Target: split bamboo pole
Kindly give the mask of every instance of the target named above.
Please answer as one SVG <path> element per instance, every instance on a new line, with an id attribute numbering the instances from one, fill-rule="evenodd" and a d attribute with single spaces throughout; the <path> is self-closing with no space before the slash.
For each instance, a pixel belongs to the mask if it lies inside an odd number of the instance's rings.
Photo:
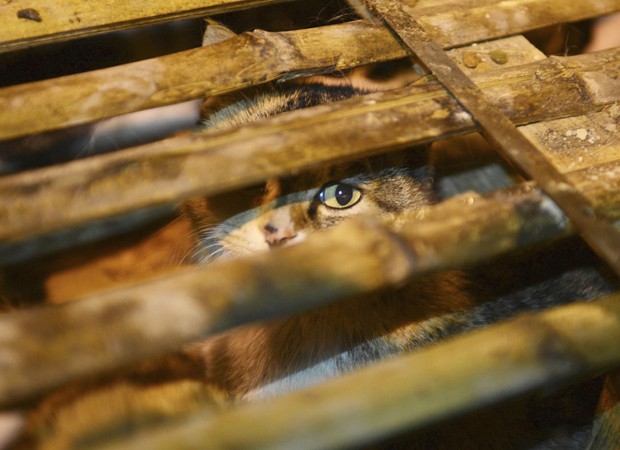
<path id="1" fill-rule="evenodd" d="M 480 131 L 494 147 L 496 151 L 530 178 L 536 180 L 541 190 L 559 205 L 592 249 L 620 276 L 620 233 L 612 223 L 596 216 L 589 202 L 553 165 L 517 128 L 508 116 L 499 110 L 486 97 L 476 84 L 448 55 L 437 42 L 432 39 L 415 17 L 416 13 L 403 2 L 396 0 L 377 1 L 373 0 L 366 0 L 365 4 L 400 38 L 403 44 L 423 63 L 454 98 L 475 119 Z"/>
<path id="2" fill-rule="evenodd" d="M 337 70 L 361 64 L 406 56 L 386 31 L 362 21 L 341 25 L 282 33 L 272 33 L 259 30 L 243 34 L 203 47 L 124 65 L 0 89 L 0 139 L 7 139 L 94 121 L 135 111 L 218 94 L 280 78 L 291 72 L 310 73 L 314 71 Z"/>

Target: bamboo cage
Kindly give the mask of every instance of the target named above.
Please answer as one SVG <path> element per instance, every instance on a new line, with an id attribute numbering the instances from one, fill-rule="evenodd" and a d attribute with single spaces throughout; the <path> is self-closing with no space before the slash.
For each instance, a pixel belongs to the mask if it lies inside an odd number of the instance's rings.
<path id="1" fill-rule="evenodd" d="M 441 271 L 484 263 L 530 245 L 578 234 L 620 275 L 620 143 L 616 132 L 620 121 L 620 48 L 568 56 L 545 56 L 522 35 L 546 27 L 597 18 L 620 11 L 619 0 L 557 2 L 550 0 L 366 1 L 369 11 L 382 20 L 360 19 L 286 31 L 248 31 L 211 44 L 115 66 L 0 88 L 0 151 L 29 136 L 62 132 L 133 112 L 176 104 L 293 77 L 343 70 L 415 54 L 431 74 L 412 85 L 293 112 L 242 128 L 214 133 L 181 134 L 126 149 L 4 174 L 0 179 L 0 288 L 7 290 L 17 273 L 27 280 L 53 276 L 72 287 L 46 303 L 5 312 L 0 319 L 0 403 L 6 412 L 22 410 L 44 395 L 75 382 L 119 371 L 134 363 L 167 354 L 207 336 L 241 324 L 283 316 Z M 97 441 L 91 448 L 356 448 L 407 432 L 417 431 L 526 395 L 606 373 L 606 408 L 598 413 L 589 449 L 620 448 L 620 417 L 613 388 L 619 382 L 613 371 L 620 365 L 620 298 L 617 292 L 603 298 L 524 315 L 361 370 L 311 388 L 263 402 L 242 404 L 218 411 L 200 407 L 188 417 L 119 439 Z M 153 271 L 120 279 L 119 284 L 82 281 L 91 261 L 109 257 L 116 268 L 125 248 L 140 248 L 147 231 L 165 243 L 175 239 L 163 234 L 177 203 L 201 195 L 233 191 L 274 177 L 295 174 L 324 163 L 349 160 L 478 131 L 525 175 L 525 182 L 483 194 L 469 192 L 436 204 L 422 218 L 404 216 L 392 225 L 358 217 L 301 244 L 201 268 L 159 264 Z M 0 2 L 0 56 L 55 43 L 73 44 L 79 38 L 263 7 L 296 8 L 296 4 L 265 0 L 173 1 L 148 3 L 31 0 L 26 8 L 19 2 Z M 73 258 L 85 267 L 63 275 L 63 261 Z M 485 54 L 473 65 L 466 59 L 473 54 Z"/>

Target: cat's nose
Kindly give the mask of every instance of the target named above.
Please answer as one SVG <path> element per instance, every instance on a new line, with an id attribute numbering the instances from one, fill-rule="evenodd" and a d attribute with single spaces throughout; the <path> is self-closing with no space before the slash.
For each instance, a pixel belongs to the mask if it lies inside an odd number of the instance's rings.
<path id="1" fill-rule="evenodd" d="M 265 242 L 271 247 L 275 247 L 281 245 L 297 236 L 294 229 L 289 226 L 282 227 L 278 227 L 271 223 L 267 223 L 267 224 L 263 226 L 263 231 L 265 238 Z"/>

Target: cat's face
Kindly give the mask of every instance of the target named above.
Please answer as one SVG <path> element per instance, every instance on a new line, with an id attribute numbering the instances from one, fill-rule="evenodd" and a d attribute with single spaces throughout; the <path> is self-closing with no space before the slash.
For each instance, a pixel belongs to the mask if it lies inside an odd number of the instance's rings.
<path id="1" fill-rule="evenodd" d="M 270 180 L 264 185 L 237 192 L 193 200 L 184 205 L 185 216 L 190 220 L 198 238 L 193 260 L 200 263 L 263 251 L 303 241 L 309 234 L 335 225 L 350 217 L 362 214 L 384 216 L 407 210 L 418 209 L 430 203 L 430 182 L 426 167 L 420 168 L 420 161 L 426 161 L 424 149 L 410 149 L 372 157 L 358 161 L 327 166 L 286 179 Z M 214 130 L 222 130 L 239 126 L 285 112 L 351 97 L 360 93 L 350 86 L 334 86 L 313 82 L 253 94 L 247 98 L 237 95 L 212 100 L 203 111 L 206 115 L 202 128 Z"/>
<path id="2" fill-rule="evenodd" d="M 393 163 L 403 163 L 402 157 L 392 155 L 372 158 L 363 161 L 326 168 L 289 179 L 270 180 L 263 186 L 235 193 L 195 200 L 187 205 L 186 212 L 192 221 L 199 237 L 195 258 L 201 264 L 221 258 L 229 258 L 302 242 L 310 234 L 333 226 L 348 218 L 362 214 L 383 217 L 404 211 L 416 210 L 430 204 L 429 186 L 421 181 L 423 169 L 412 169 L 405 166 L 395 167 Z"/>

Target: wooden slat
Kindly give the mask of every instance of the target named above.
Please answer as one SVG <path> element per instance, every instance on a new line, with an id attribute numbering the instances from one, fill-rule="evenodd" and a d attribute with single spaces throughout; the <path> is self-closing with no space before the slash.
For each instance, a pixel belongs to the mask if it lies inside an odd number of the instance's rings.
<path id="1" fill-rule="evenodd" d="M 119 67 L 0 90 L 0 140 L 90 122 L 107 117 L 218 93 L 278 78 L 286 72 L 337 69 L 405 56 L 405 52 L 384 28 L 366 22 L 285 33 L 250 33 L 208 49 L 189 51 Z M 494 3 L 504 4 L 509 2 L 491 2 L 478 11 L 480 17 L 475 21 L 468 20 L 469 2 L 463 0 L 458 4 L 452 4 L 452 21 L 440 21 L 429 26 L 429 34 L 440 33 L 445 47 L 452 47 L 473 42 L 469 32 L 483 33 L 485 40 L 520 33 L 533 27 L 565 22 L 567 8 L 557 8 L 554 0 L 528 0 L 528 7 L 546 11 L 545 14 L 523 15 L 527 20 L 513 21 L 509 30 L 497 28 Z M 574 0 L 570 8 L 571 20 L 601 15 L 620 8 L 620 0 L 602 0 L 594 4 L 586 0 Z M 419 11 L 433 18 L 434 10 L 427 8 Z"/>
<path id="2" fill-rule="evenodd" d="M 499 68 L 525 64 L 542 60 L 546 58 L 545 54 L 532 45 L 524 36 L 519 35 L 506 38 L 478 43 L 474 45 L 460 47 L 447 51 L 449 55 L 462 70 L 469 74 L 483 72 Z M 505 58 L 499 64 L 491 58 L 493 54 L 498 54 Z"/>
<path id="3" fill-rule="evenodd" d="M 278 256 L 259 257 L 223 266 L 210 272 L 184 275 L 120 293 L 94 297 L 78 306 L 13 315 L 14 323 L 0 320 L 0 367 L 10 367 L 4 380 L 0 379 L 0 404 L 10 404 L 75 378 L 120 366 L 137 358 L 155 354 L 224 327 L 274 314 L 259 312 L 264 298 L 301 299 L 305 307 L 352 293 L 341 291 L 343 278 L 353 283 L 353 293 L 400 282 L 406 276 L 480 260 L 523 244 L 519 237 L 532 221 L 550 234 L 531 236 L 533 242 L 570 231 L 549 200 L 527 186 L 513 195 L 501 193 L 484 200 L 474 196 L 441 206 L 427 217 L 427 227 L 415 232 L 411 223 L 404 221 L 403 241 L 413 249 L 425 248 L 431 253 L 420 255 L 419 266 L 410 266 L 399 241 L 392 241 L 382 227 L 359 220 L 341 231 L 333 230 L 320 245 L 286 249 Z M 455 414 L 538 388 L 548 383 L 602 370 L 620 362 L 618 347 L 613 345 L 620 337 L 620 311 L 618 294 L 602 301 L 559 309 L 529 318 L 457 340 L 441 348 L 430 350 L 275 402 L 248 406 L 205 420 L 204 416 L 178 427 L 165 429 L 109 448 L 220 448 L 225 446 L 334 448 L 363 442 L 401 430 L 421 427 Z M 35 225 L 27 234 L 118 213 L 116 181 L 132 184 L 132 179 L 146 174 L 170 182 L 153 203 L 145 199 L 141 206 L 164 202 L 201 192 L 215 192 L 292 169 L 265 157 L 257 175 L 227 174 L 229 178 L 198 181 L 198 174 L 186 184 L 172 178 L 184 177 L 186 168 L 194 164 L 186 152 L 203 152 L 216 155 L 211 161 L 230 162 L 222 157 L 225 146 L 256 138 L 251 132 L 215 136 L 215 145 L 200 137 L 184 138 L 142 149 L 127 158 L 107 159 L 102 179 L 93 178 L 102 167 L 78 163 L 74 173 L 50 170 L 37 173 L 54 175 L 40 183 L 28 175 L 19 201 L 6 207 L 26 211 L 33 190 L 41 200 L 53 185 L 69 192 L 75 186 L 82 189 L 72 194 L 85 198 L 86 215 L 50 225 L 45 215 L 28 217 Z M 620 168 L 613 158 L 607 157 L 604 165 L 569 174 L 569 178 L 609 218 L 619 218 Z M 397 138 L 387 145 L 402 146 L 404 141 L 421 141 L 443 132 L 460 132 L 473 127 L 460 110 L 432 87 L 417 92 L 419 103 L 425 94 L 432 102 L 443 101 L 438 110 L 460 120 L 458 124 L 438 124 L 442 131 Z M 251 292 L 248 304 L 237 309 L 225 299 L 239 296 L 223 285 L 240 273 L 252 274 L 261 288 L 275 286 L 276 292 Z M 601 106 L 617 100 L 614 93 L 605 101 L 598 100 L 589 83 L 572 79 L 561 85 L 574 87 L 565 98 L 585 100 L 578 112 L 600 111 Z M 442 224 L 466 230 L 467 222 L 445 222 L 445 215 L 461 219 L 465 205 L 480 207 L 465 219 L 483 222 L 484 229 L 470 227 L 472 242 L 448 242 L 450 229 L 433 230 Z M 284 280 L 301 280 L 297 288 L 322 282 L 326 288 L 325 298 L 305 300 L 301 294 L 267 276 L 274 267 L 285 269 Z M 545 105 L 531 111 L 518 110 L 512 119 L 522 121 L 573 113 L 576 105 Z M 310 261 L 344 244 L 327 269 L 338 282 L 312 271 L 314 265 L 291 269 L 300 258 Z M 261 137 L 266 149 L 278 131 L 298 125 L 285 119 L 266 126 Z M 382 245 L 400 262 L 379 259 L 366 247 L 360 248 L 359 232 L 371 246 Z M 372 142 L 368 148 L 356 147 L 337 155 L 318 155 L 325 161 L 376 150 Z M 352 274 L 347 263 L 353 255 L 368 271 Z M 144 333 L 144 316 L 156 310 L 160 319 Z M 152 149 L 163 149 L 170 166 L 145 153 Z M 293 169 L 316 164 L 315 155 L 304 155 Z M 477 382 L 483 369 L 486 377 L 485 389 L 468 389 Z M 349 115 L 344 109 L 326 107 L 332 118 Z M 299 310 L 300 305 L 282 304 L 278 314 Z M 399 98 L 377 96 L 378 100 L 401 106 Z M 521 200 L 528 205 L 528 218 L 518 213 Z M 552 341 L 554 361 L 541 360 L 547 354 Z M 176 320 L 188 325 L 183 331 L 170 326 Z M 111 209 L 101 209 L 106 201 L 116 202 Z M 137 206 L 122 204 L 120 212 Z M 92 197 L 102 201 L 89 208 Z M 361 397 L 359 386 L 370 386 Z M 416 245 L 429 238 L 432 245 Z M 490 357 L 502 353 L 501 361 Z M 348 266 L 343 273 L 333 269 Z M 447 259 L 437 258 L 436 250 Z"/>
<path id="4" fill-rule="evenodd" d="M 282 2 L 287 0 L 173 0 L 150 2 L 140 2 L 120 0 L 108 0 L 104 2 L 73 0 L 31 0 L 26 3 L 14 1 L 0 1 L 0 52 L 53 42 L 57 42 L 84 36 L 181 19 L 199 17 Z M 24 16 L 32 18 L 19 18 Z M 41 21 L 36 20 L 37 15 Z"/>
<path id="5" fill-rule="evenodd" d="M 620 159 L 620 143 L 616 130 L 620 124 L 620 109 L 615 104 L 597 113 L 531 124 L 519 129 L 557 169 L 567 175 L 569 182 L 584 194 L 593 205 L 598 214 L 612 220 L 617 217 L 614 211 L 607 211 L 604 205 L 620 204 L 620 199 L 614 189 L 614 184 L 620 169 L 617 163 Z M 579 171 L 576 177 L 570 173 L 575 171 Z"/>
<path id="6" fill-rule="evenodd" d="M 593 422 L 592 429 L 587 447 L 587 450 L 606 450 L 620 448 L 620 372 L 617 368 L 606 375 L 604 385 L 600 396 L 595 418 Z"/>
<path id="7" fill-rule="evenodd" d="M 463 107 L 471 114 L 478 124 L 482 133 L 495 147 L 498 152 L 513 163 L 526 174 L 537 181 L 541 189 L 551 197 L 563 210 L 578 229 L 581 235 L 596 252 L 605 260 L 618 276 L 620 276 L 620 232 L 608 221 L 596 216 L 589 202 L 536 148 L 524 135 L 519 132 L 508 116 L 498 110 L 476 85 L 426 32 L 414 18 L 414 11 L 409 11 L 397 0 L 365 0 L 375 13 L 396 32 L 403 42 L 430 70 Z"/>
<path id="8" fill-rule="evenodd" d="M 0 178 L 0 190 L 3 200 L 0 206 L 0 238 L 4 243 L 1 253 L 5 258 L 17 254 L 10 242 L 34 235 L 163 203 L 171 203 L 203 193 L 213 193 L 258 182 L 270 177 L 314 166 L 321 163 L 357 157 L 391 147 L 401 147 L 430 140 L 441 136 L 473 130 L 474 126 L 467 114 L 454 103 L 438 85 L 431 83 L 403 90 L 381 93 L 304 111 L 293 112 L 243 129 L 215 134 L 209 133 L 171 139 L 116 154 L 105 155 L 58 166 Z M 589 83 L 581 78 L 583 74 L 606 73 L 616 69 L 620 56 L 620 49 L 602 53 L 540 62 L 477 75 L 475 79 L 489 98 L 516 123 L 521 123 L 599 110 L 605 106 L 589 89 Z M 385 130 L 384 123 L 390 123 L 390 128 Z"/>
<path id="9" fill-rule="evenodd" d="M 613 105 L 600 112 L 532 124 L 519 129 L 550 161 L 561 172 L 573 171 L 614 161 L 620 159 L 620 141 L 617 136 L 620 129 L 620 107 Z"/>
<path id="10" fill-rule="evenodd" d="M 0 52 L 51 42 L 56 42 L 83 36 L 186 18 L 199 17 L 282 2 L 287 0 L 179 0 L 144 4 L 115 0 L 104 2 L 83 2 L 79 0 L 50 1 L 46 0 L 31 0 L 27 5 L 12 1 L 0 3 L 0 23 L 4 24 L 0 32 Z M 594 2 L 576 1 L 557 9 L 553 0 L 539 0 L 523 2 L 516 8 L 513 2 L 495 0 L 478 3 L 476 8 L 471 8 L 470 2 L 461 0 L 446 7 L 445 2 L 423 1 L 416 4 L 417 15 L 439 41 L 448 45 L 459 45 L 515 33 L 520 33 L 528 29 L 559 23 L 571 22 L 601 15 L 620 9 L 617 0 L 609 0 Z M 20 14 L 24 16 L 40 17 L 41 21 L 18 17 L 20 10 L 32 9 L 36 14 Z M 463 23 L 483 25 L 463 27 Z M 455 35 L 461 36 L 458 43 L 454 43 Z"/>
<path id="11" fill-rule="evenodd" d="M 190 449 L 251 448 L 260 450 L 291 448 L 300 450 L 354 448 L 361 448 L 387 437 L 418 430 L 464 413 L 551 386 L 551 390 L 567 382 L 611 368 L 620 362 L 620 347 L 616 345 L 620 337 L 620 293 L 589 303 L 575 304 L 536 314 L 530 314 L 444 343 L 418 352 L 349 374 L 321 385 L 267 401 L 243 404 L 217 414 L 195 414 L 184 421 L 146 430 L 125 440 L 93 447 L 97 450 Z M 597 449 L 616 448 L 603 433 Z M 619 427 L 612 422 L 608 426 Z"/>

